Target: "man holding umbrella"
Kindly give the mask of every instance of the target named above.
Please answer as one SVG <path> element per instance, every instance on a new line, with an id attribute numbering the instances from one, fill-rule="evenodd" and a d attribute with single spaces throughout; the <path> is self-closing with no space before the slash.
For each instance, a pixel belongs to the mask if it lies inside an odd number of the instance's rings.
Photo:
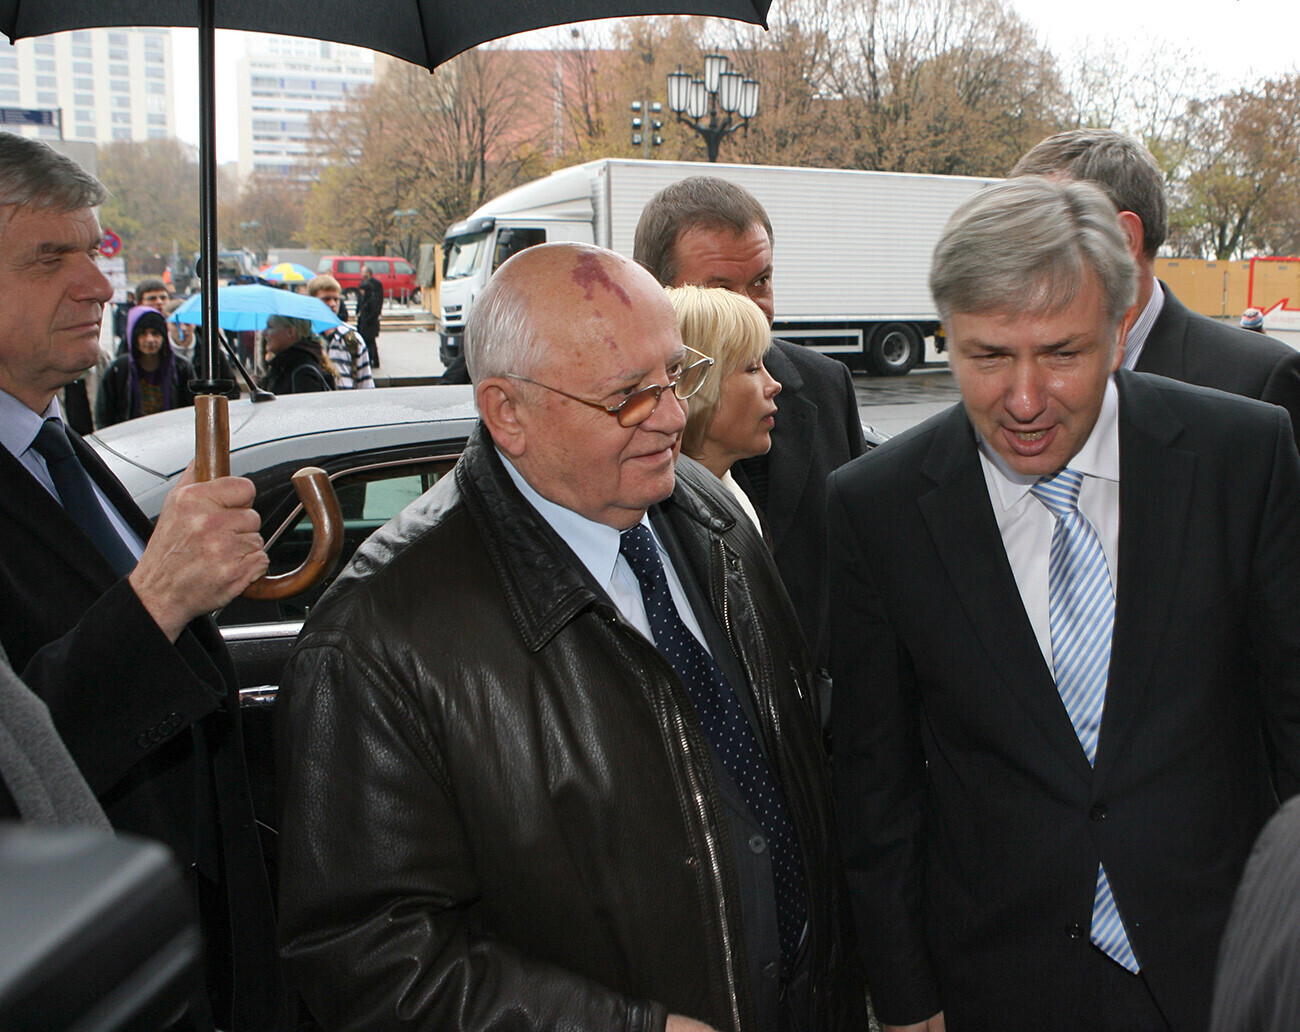
<path id="1" fill-rule="evenodd" d="M 272 1026 L 278 994 L 270 894 L 254 825 L 238 723 L 233 668 L 209 614 L 241 592 L 267 568 L 250 481 L 227 477 L 196 485 L 189 473 L 169 497 L 154 529 L 94 453 L 64 427 L 56 392 L 96 362 L 101 314 L 113 291 L 95 263 L 101 232 L 93 207 L 106 199 L 101 183 L 39 141 L 0 133 L 0 642 L 25 682 L 44 700 L 63 739 L 115 828 L 161 840 L 173 849 L 188 875 L 206 938 L 207 992 L 196 992 L 179 1028 L 265 1029 Z"/>

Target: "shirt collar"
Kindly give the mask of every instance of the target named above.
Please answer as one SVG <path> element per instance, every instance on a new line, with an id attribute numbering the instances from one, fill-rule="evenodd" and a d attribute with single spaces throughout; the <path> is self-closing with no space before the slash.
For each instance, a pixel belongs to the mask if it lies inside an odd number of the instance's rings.
<path id="1" fill-rule="evenodd" d="M 1119 482 L 1118 394 L 1114 378 L 1112 375 L 1107 382 L 1096 424 L 1080 451 L 1069 461 L 1068 466 L 1087 476 Z M 993 473 L 992 480 L 1002 509 L 1008 510 L 1020 502 L 1040 478 L 1019 473 L 1009 467 L 976 431 L 981 460 Z"/>
<path id="2" fill-rule="evenodd" d="M 523 496 L 571 549 L 601 586 L 609 585 L 618 558 L 621 535 L 616 528 L 590 520 L 573 511 L 544 498 L 528 483 L 506 455 L 496 449 L 510 477 Z M 648 517 L 643 514 L 642 522 L 649 527 Z"/>
<path id="3" fill-rule="evenodd" d="M 1152 276 L 1152 293 L 1143 309 L 1130 329 L 1126 339 L 1123 366 L 1127 369 L 1134 369 L 1140 357 L 1147 338 L 1154 324 L 1162 311 L 1165 299 L 1164 292 L 1158 280 Z"/>
<path id="4" fill-rule="evenodd" d="M 6 392 L 0 390 L 0 443 L 15 457 L 20 458 L 31 446 L 46 419 L 54 418 L 62 422 L 62 416 L 57 397 L 53 398 L 44 413 L 38 414 Z"/>

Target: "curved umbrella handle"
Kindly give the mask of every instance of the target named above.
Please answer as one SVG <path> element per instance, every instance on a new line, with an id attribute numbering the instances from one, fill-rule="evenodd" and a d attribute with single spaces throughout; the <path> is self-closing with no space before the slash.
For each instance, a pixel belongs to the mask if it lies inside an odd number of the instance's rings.
<path id="1" fill-rule="evenodd" d="M 337 497 L 325 471 L 317 467 L 305 467 L 293 475 L 292 479 L 299 497 L 313 524 L 313 538 L 308 556 L 296 570 L 284 574 L 259 578 L 242 593 L 244 597 L 255 600 L 281 600 L 305 590 L 333 571 L 341 554 L 343 542 L 343 521 Z M 196 479 L 201 482 L 230 475 L 228 401 L 224 395 L 199 395 L 194 398 L 196 410 Z"/>

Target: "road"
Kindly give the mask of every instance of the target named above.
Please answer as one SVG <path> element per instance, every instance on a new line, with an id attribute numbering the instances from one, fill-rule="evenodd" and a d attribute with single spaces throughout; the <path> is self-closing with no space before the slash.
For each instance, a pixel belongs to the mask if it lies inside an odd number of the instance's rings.
<path id="1" fill-rule="evenodd" d="M 954 403 L 959 397 L 955 382 L 942 357 L 934 352 L 931 344 L 927 341 L 927 362 L 905 377 L 882 377 L 855 375 L 853 379 L 862 421 L 889 436 L 894 436 Z M 444 369 L 438 355 L 438 335 L 430 331 L 384 331 L 380 335 L 381 366 L 375 375 L 379 386 L 400 383 L 433 383 Z M 1281 331 L 1273 335 L 1300 351 L 1300 331 Z"/>

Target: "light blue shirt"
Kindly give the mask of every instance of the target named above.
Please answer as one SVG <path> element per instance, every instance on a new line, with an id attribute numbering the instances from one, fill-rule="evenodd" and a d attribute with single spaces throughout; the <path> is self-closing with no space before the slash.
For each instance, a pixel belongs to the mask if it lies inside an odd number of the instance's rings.
<path id="1" fill-rule="evenodd" d="M 643 598 L 636 575 L 619 551 L 620 530 L 588 519 L 543 497 L 523 477 L 508 458 L 498 448 L 498 454 L 512 480 L 529 503 L 575 554 L 596 581 L 607 593 L 620 613 L 650 641 L 654 641 L 645 611 Z M 659 551 L 671 596 L 684 623 L 708 652 L 708 645 L 672 563 L 646 514 L 640 522 L 649 529 Z"/>
<path id="2" fill-rule="evenodd" d="M 38 414 L 6 392 L 0 390 L 0 442 L 62 506 L 61 500 L 49 473 L 44 457 L 31 447 L 47 418 L 63 420 L 57 397 L 52 400 L 44 413 Z M 101 506 L 115 529 L 138 561 L 143 551 L 143 543 L 92 479 L 92 485 Z"/>

